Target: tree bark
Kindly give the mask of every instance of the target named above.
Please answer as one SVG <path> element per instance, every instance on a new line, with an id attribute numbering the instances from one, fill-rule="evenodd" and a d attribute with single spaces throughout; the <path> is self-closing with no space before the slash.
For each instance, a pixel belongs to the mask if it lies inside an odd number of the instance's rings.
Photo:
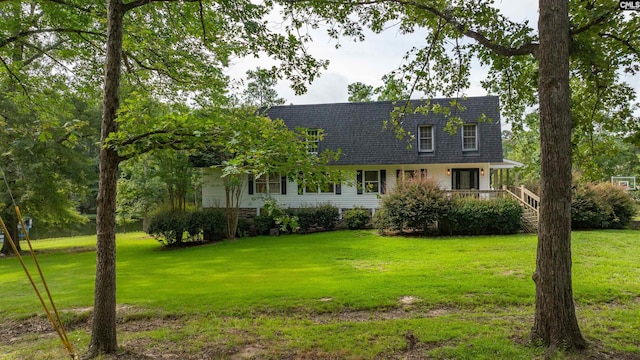
<path id="1" fill-rule="evenodd" d="M 19 235 L 18 226 L 17 228 L 18 222 L 17 217 L 13 216 L 7 216 L 3 218 L 3 219 L 12 239 L 17 249 L 20 253 L 21 249 Z M 3 244 L 0 253 L 7 255 L 14 255 L 14 251 L 12 247 L 9 242 L 9 240 L 5 235 Z M 0 232 L 4 233 L 1 227 Z"/>
<path id="2" fill-rule="evenodd" d="M 540 218 L 537 253 L 536 268 L 533 278 L 536 284 L 536 300 L 534 325 L 531 336 L 533 341 L 538 341 L 548 345 L 551 351 L 557 348 L 572 350 L 585 348 L 587 344 L 581 334 L 576 318 L 572 291 L 571 228 L 571 137 L 572 123 L 570 111 L 569 66 L 570 29 L 567 0 L 539 0 L 539 27 L 540 45 L 538 53 L 539 69 L 539 96 L 541 159 L 541 189 Z"/>
<path id="3" fill-rule="evenodd" d="M 116 191 L 119 157 L 116 150 L 105 145 L 106 140 L 110 134 L 117 131 L 116 117 L 119 104 L 119 94 L 121 66 L 124 7 L 121 0 L 108 0 L 108 18 L 103 104 L 101 131 L 100 170 L 99 179 L 99 190 L 97 200 L 97 244 L 95 290 L 94 307 L 91 340 L 89 344 L 89 356 L 112 353 L 117 350 L 116 326 L 116 248 L 115 244 L 116 214 Z"/>

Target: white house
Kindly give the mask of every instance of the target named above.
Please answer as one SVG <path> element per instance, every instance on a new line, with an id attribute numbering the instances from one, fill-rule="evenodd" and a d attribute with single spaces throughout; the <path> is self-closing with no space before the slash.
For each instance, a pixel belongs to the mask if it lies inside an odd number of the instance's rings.
<path id="1" fill-rule="evenodd" d="M 463 124 L 454 135 L 444 130 L 449 118 L 442 113 L 408 114 L 402 117 L 402 128 L 414 136 L 398 139 L 392 126 L 384 129 L 384 122 L 389 120 L 395 105 L 390 102 L 373 102 L 278 106 L 267 109 L 268 117 L 282 119 L 289 128 L 305 128 L 312 134 L 322 128 L 325 138 L 317 143 L 317 151 L 342 149 L 342 156 L 332 165 L 353 174 L 354 184 L 334 184 L 323 190 L 298 189 L 298 183 L 274 173 L 257 179 L 248 178 L 240 203 L 246 215 L 259 214 L 266 194 L 277 200 L 281 206 L 295 208 L 329 202 L 342 210 L 361 206 L 374 212 L 380 205 L 380 196 L 395 186 L 399 178 L 418 174 L 434 179 L 446 190 L 491 190 L 491 170 L 512 168 L 515 163 L 503 160 L 500 118 L 498 97 L 492 96 L 459 99 L 462 109 L 451 110 L 451 115 L 462 119 Z M 224 206 L 225 194 L 220 170 L 205 167 L 203 181 L 203 203 L 205 207 Z M 449 107 L 451 99 L 434 99 L 431 103 Z M 416 106 L 421 102 L 414 100 L 411 105 Z"/>

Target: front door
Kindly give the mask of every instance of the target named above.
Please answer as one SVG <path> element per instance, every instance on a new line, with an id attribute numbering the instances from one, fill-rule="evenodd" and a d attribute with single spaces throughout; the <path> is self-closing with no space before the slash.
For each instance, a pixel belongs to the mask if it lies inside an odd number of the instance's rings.
<path id="1" fill-rule="evenodd" d="M 452 189 L 457 190 L 469 190 L 473 189 L 475 190 L 479 190 L 479 169 L 475 168 L 476 169 L 452 169 Z"/>

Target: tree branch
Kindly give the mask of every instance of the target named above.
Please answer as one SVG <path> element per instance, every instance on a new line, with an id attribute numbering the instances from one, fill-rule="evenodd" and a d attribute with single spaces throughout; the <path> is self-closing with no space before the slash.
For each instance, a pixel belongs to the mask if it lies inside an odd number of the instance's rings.
<path id="1" fill-rule="evenodd" d="M 127 12 L 135 8 L 137 8 L 151 3 L 158 2 L 197 2 L 201 0 L 136 0 L 131 2 L 127 3 L 124 4 L 124 11 Z"/>
<path id="2" fill-rule="evenodd" d="M 130 53 L 129 52 L 127 57 L 133 60 L 140 68 L 159 73 L 157 74 L 162 74 L 166 76 L 177 83 L 182 83 L 184 84 L 188 82 L 173 75 L 169 70 L 158 68 L 144 64 L 143 62 Z M 156 52 L 151 49 L 146 50 L 162 59 Z"/>
<path id="3" fill-rule="evenodd" d="M 31 62 L 43 55 L 47 57 L 52 61 L 69 72 L 73 71 L 70 69 L 64 64 L 59 61 L 53 56 L 48 53 L 47 50 L 43 49 L 40 48 L 28 43 L 25 43 L 25 47 L 26 46 L 33 49 L 38 52 L 38 55 L 30 58 L 27 63 L 26 60 L 24 64 L 24 65 L 28 65 Z M 56 47 L 52 47 L 53 50 Z"/>
<path id="4" fill-rule="evenodd" d="M 90 13 L 91 11 L 91 6 L 89 6 L 85 8 L 82 7 L 74 4 L 71 4 L 63 0 L 46 0 L 46 1 L 63 5 L 68 6 L 77 10 L 79 10 L 86 13 Z"/>
<path id="5" fill-rule="evenodd" d="M 23 61 L 22 66 L 23 68 L 28 66 L 34 61 L 45 55 L 49 56 L 47 53 L 47 51 L 56 49 L 64 42 L 60 40 L 53 44 L 52 44 L 45 49 L 42 49 L 28 43 L 25 43 L 26 46 L 31 48 L 35 50 L 36 54 Z"/>
<path id="6" fill-rule="evenodd" d="M 9 44 L 19 40 L 26 37 L 37 34 L 56 33 L 65 33 L 86 34 L 104 36 L 104 34 L 96 32 L 80 30 L 76 29 L 58 28 L 52 28 L 50 29 L 38 29 L 22 31 L 12 36 L 5 39 L 0 39 L 0 48 L 7 46 Z"/>
<path id="7" fill-rule="evenodd" d="M 586 24 L 578 28 L 570 30 L 570 35 L 575 35 L 579 34 L 588 30 L 592 27 L 599 24 L 603 23 L 613 12 L 614 11 L 609 11 L 593 19 Z"/>
<path id="8" fill-rule="evenodd" d="M 599 36 L 606 38 L 611 38 L 618 41 L 626 46 L 632 52 L 637 56 L 640 56 L 640 52 L 639 49 L 635 48 L 634 46 L 629 39 L 624 39 L 614 34 L 606 33 L 598 33 Z"/>
<path id="9" fill-rule="evenodd" d="M 371 0 L 369 1 L 356 1 L 349 4 L 362 6 L 367 5 L 374 5 L 388 3 L 393 3 L 405 6 L 408 6 L 428 12 L 444 20 L 450 25 L 454 27 L 461 34 L 474 40 L 486 48 L 498 55 L 510 57 L 525 55 L 536 55 L 539 44 L 530 42 L 517 47 L 511 47 L 498 44 L 481 33 L 481 32 L 470 29 L 467 25 L 459 21 L 447 11 L 442 11 L 426 4 L 412 0 Z M 309 0 L 287 0 L 291 3 L 302 3 Z M 334 1 L 326 1 L 329 3 L 341 5 L 344 2 Z"/>
<path id="10" fill-rule="evenodd" d="M 28 96 L 29 98 L 29 93 L 26 87 L 19 77 L 14 73 L 10 67 L 6 62 L 3 57 L 0 56 L 0 61 L 11 77 L 13 77 L 23 90 L 24 94 Z"/>

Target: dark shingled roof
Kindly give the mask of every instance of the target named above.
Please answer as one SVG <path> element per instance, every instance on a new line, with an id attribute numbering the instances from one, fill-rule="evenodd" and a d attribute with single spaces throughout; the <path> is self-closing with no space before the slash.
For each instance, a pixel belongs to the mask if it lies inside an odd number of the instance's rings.
<path id="1" fill-rule="evenodd" d="M 478 125 L 478 151 L 462 151 L 462 141 L 461 128 L 453 136 L 443 129 L 448 121 L 445 115 L 431 112 L 427 115 L 419 114 L 408 114 L 403 117 L 403 128 L 417 137 L 418 125 L 434 125 L 434 151 L 429 153 L 418 153 L 417 140 L 397 139 L 393 128 L 383 129 L 383 122 L 390 119 L 390 115 L 396 105 L 401 107 L 404 103 L 379 102 L 345 103 L 302 105 L 274 106 L 266 111 L 268 117 L 282 119 L 291 130 L 297 127 L 324 130 L 324 139 L 320 142 L 319 151 L 326 149 L 342 149 L 342 154 L 336 165 L 372 165 L 500 162 L 503 162 L 500 118 L 498 97 L 494 96 L 459 98 L 464 110 L 452 110 L 452 114 L 460 117 L 466 123 L 474 123 Z M 439 104 L 444 107 L 450 107 L 450 99 L 433 99 L 431 104 Z M 422 103 L 417 100 L 412 100 L 413 107 Z M 485 121 L 481 121 L 484 114 Z"/>

